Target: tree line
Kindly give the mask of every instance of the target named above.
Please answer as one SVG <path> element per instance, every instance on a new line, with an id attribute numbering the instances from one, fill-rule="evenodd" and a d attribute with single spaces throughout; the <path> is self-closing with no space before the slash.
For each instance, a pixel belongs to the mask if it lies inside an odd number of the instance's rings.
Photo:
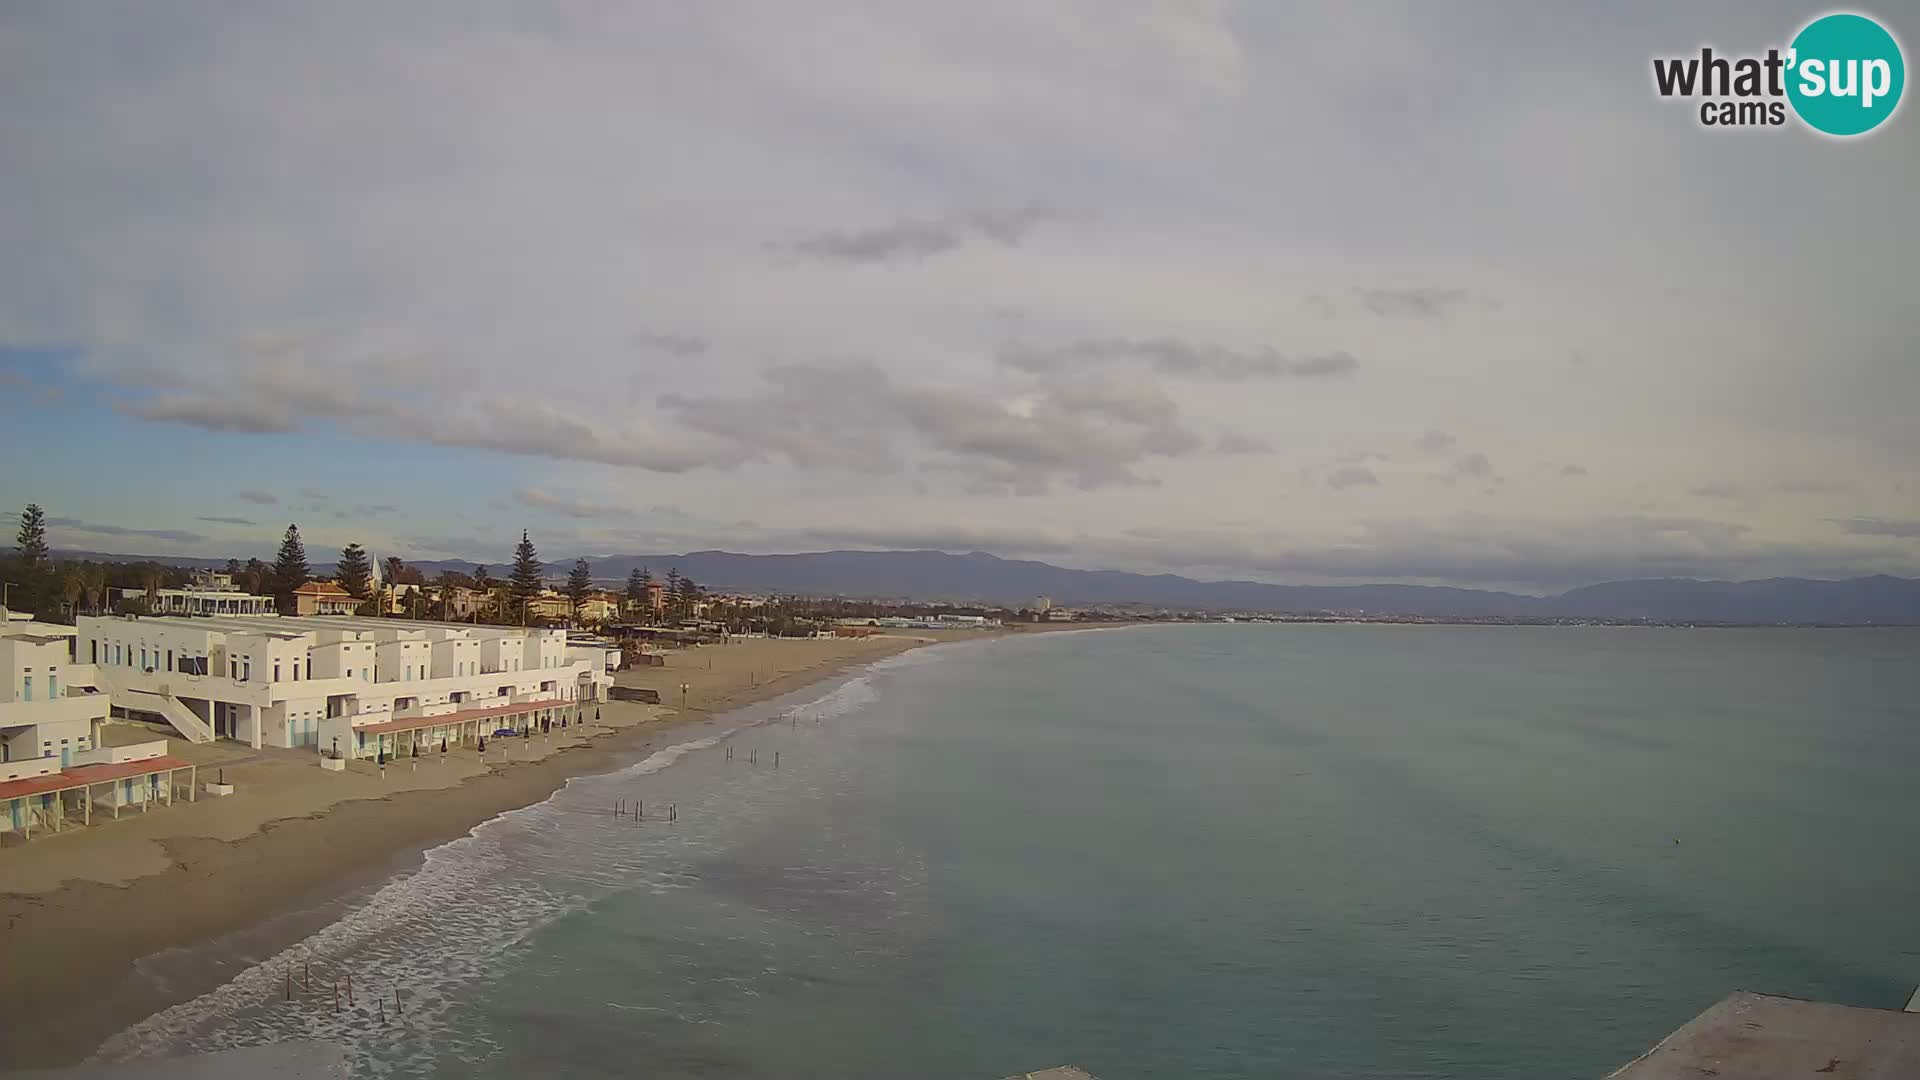
<path id="1" fill-rule="evenodd" d="M 160 590 L 183 588 L 189 583 L 192 571 L 154 561 L 123 562 L 53 559 L 47 542 L 45 511 L 37 504 L 29 504 L 21 515 L 14 554 L 0 560 L 0 580 L 5 582 L 6 606 L 49 620 L 69 621 L 80 614 L 149 614 L 158 608 Z M 533 602 L 546 592 L 545 570 L 528 532 L 524 529 L 506 579 L 495 579 L 484 563 L 469 574 L 447 569 L 429 583 L 422 571 L 393 556 L 382 561 L 380 575 L 388 585 L 408 586 L 400 613 L 411 617 L 523 625 L 540 619 Z M 237 591 L 271 597 L 282 614 L 297 614 L 298 589 L 316 579 L 297 524 L 288 524 L 274 561 L 228 559 L 224 569 Z M 618 619 L 679 621 L 693 618 L 707 601 L 704 591 L 691 579 L 670 568 L 655 597 L 655 578 L 644 566 L 631 573 L 624 592 L 627 610 Z M 383 608 L 371 557 L 361 544 L 351 543 L 340 552 L 331 580 L 356 601 L 356 613 L 368 615 L 396 614 Z M 576 621 L 584 621 L 591 600 L 598 592 L 589 562 L 582 557 L 572 567 L 561 590 Z M 113 603 L 114 591 L 137 593 Z"/>

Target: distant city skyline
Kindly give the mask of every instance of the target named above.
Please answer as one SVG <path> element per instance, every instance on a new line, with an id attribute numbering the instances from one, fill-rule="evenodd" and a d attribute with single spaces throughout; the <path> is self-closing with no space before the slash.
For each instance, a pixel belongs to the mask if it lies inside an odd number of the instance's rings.
<path id="1" fill-rule="evenodd" d="M 354 541 L 383 556 L 503 562 L 524 527 L 548 558 L 670 550 L 976 549 L 1067 566 L 1295 583 L 1416 582 L 1541 591 L 1639 577 L 1920 576 L 1920 311 L 1910 300 L 1920 128 L 1910 108 L 1867 139 L 1841 143 L 1794 130 L 1710 133 L 1651 87 L 1652 56 L 1776 45 L 1815 10 L 1792 4 L 1473 10 L 1405 2 L 1302 11 L 1239 4 L 1086 4 L 720 6 L 697 20 L 666 4 L 544 10 L 490 3 L 260 9 L 14 4 L 0 15 L 0 136 L 15 152 L 0 179 L 0 510 L 41 503 L 56 549 L 268 558 L 291 521 L 318 562 Z"/>

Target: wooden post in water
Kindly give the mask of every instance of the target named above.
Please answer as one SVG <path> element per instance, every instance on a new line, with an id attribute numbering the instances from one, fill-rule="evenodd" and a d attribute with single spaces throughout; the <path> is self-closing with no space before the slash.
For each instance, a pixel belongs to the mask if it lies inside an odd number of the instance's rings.
<path id="1" fill-rule="evenodd" d="M 310 958 L 303 961 L 303 989 L 306 993 L 311 991 L 311 967 Z"/>
<path id="2" fill-rule="evenodd" d="M 403 1009 L 401 997 L 401 992 L 400 988 L 396 986 L 394 994 L 396 1003 L 396 1015 L 403 1015 Z"/>
<path id="3" fill-rule="evenodd" d="M 353 980 L 350 971 L 346 976 L 347 1000 L 349 1008 L 354 1007 L 354 1003 Z"/>
<path id="4" fill-rule="evenodd" d="M 292 988 L 291 967 L 290 962 L 286 968 L 286 976 L 285 999 L 288 1003 L 292 1001 Z"/>
<path id="5" fill-rule="evenodd" d="M 776 750 L 774 762 L 774 767 L 778 769 L 780 762 L 780 752 Z"/>

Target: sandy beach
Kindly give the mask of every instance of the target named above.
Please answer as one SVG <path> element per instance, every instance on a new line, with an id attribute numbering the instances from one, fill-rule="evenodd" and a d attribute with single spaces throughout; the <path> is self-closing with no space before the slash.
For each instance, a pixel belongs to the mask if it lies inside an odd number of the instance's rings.
<path id="1" fill-rule="evenodd" d="M 170 739 L 169 751 L 198 763 L 203 783 L 224 773 L 235 794 L 166 806 L 0 849 L 0 916 L 7 960 L 0 968 L 0 1011 L 10 1030 L 34 1034 L 0 1049 L 0 1067 L 44 1067 L 81 1061 L 106 1037 L 162 1008 L 212 990 L 230 974 L 219 970 L 170 976 L 164 989 L 129 975 L 140 958 L 253 929 L 261 949 L 289 946 L 333 917 L 325 903 L 418 864 L 420 851 L 459 836 L 499 813 L 541 801 L 571 777 L 606 770 L 620 755 L 666 743 L 673 727 L 804 687 L 850 668 L 928 643 L 984 636 L 982 631 L 914 631 L 866 638 L 799 640 L 750 639 L 668 653 L 665 665 L 621 672 L 617 684 L 657 689 L 664 704 L 607 703 L 591 726 L 527 740 L 491 740 L 484 759 L 471 748 L 379 769 L 368 761 L 354 761 L 345 774 L 322 771 L 311 750 L 254 750 L 228 741 L 198 747 Z M 156 738 L 143 726 L 113 725 L 108 736 L 118 743 Z"/>

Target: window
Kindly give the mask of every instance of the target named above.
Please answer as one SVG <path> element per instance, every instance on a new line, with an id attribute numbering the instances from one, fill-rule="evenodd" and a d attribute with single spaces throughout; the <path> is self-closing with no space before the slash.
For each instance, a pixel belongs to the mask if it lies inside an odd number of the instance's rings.
<path id="1" fill-rule="evenodd" d="M 148 666 L 147 657 L 147 649 L 143 646 L 140 651 L 140 658 L 139 665 L 143 670 Z"/>
<path id="2" fill-rule="evenodd" d="M 251 681 L 251 665 L 250 658 L 245 658 L 242 664 L 242 681 Z"/>
<path id="3" fill-rule="evenodd" d="M 281 681 L 281 665 L 279 661 L 275 659 L 273 666 L 273 681 L 277 682 Z"/>
<path id="4" fill-rule="evenodd" d="M 351 679 L 353 676 L 353 672 L 351 668 L 345 670 L 345 677 Z"/>
<path id="5" fill-rule="evenodd" d="M 166 669 L 171 671 L 174 667 L 174 657 L 173 650 L 168 649 L 166 653 Z"/>
<path id="6" fill-rule="evenodd" d="M 99 662 L 99 643 L 97 639 L 90 639 L 91 662 L 97 665 Z"/>
<path id="7" fill-rule="evenodd" d="M 50 700 L 57 700 L 59 696 L 58 676 L 50 671 L 48 677 L 48 696 Z"/>
<path id="8" fill-rule="evenodd" d="M 29 702 L 33 700 L 33 681 L 31 675 L 23 676 L 23 696 L 22 700 Z"/>

